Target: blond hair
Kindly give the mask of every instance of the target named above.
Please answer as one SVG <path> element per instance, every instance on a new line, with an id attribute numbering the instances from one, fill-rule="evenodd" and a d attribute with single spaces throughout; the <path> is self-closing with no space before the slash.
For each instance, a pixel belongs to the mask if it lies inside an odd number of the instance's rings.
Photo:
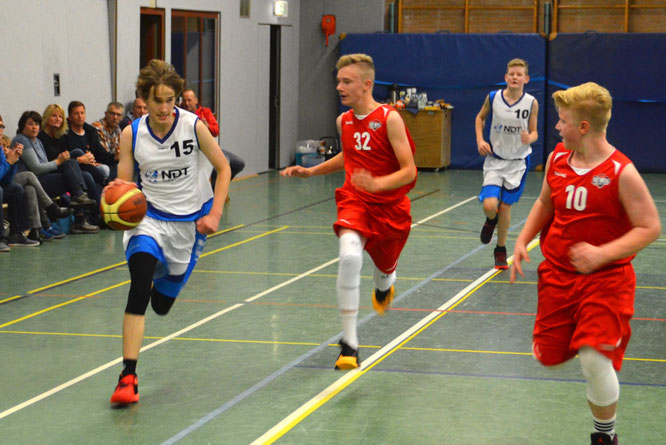
<path id="1" fill-rule="evenodd" d="M 527 61 L 524 60 L 519 58 L 515 58 L 511 60 L 510 60 L 507 65 L 507 74 L 511 67 L 523 67 L 525 75 L 528 75 L 528 65 Z"/>
<path id="2" fill-rule="evenodd" d="M 358 53 L 341 56 L 336 63 L 336 67 L 338 70 L 344 67 L 351 65 L 357 64 L 361 69 L 363 77 L 370 80 L 374 81 L 375 70 L 374 66 L 374 62 L 371 56 L 366 54 Z"/>
<path id="3" fill-rule="evenodd" d="M 611 117 L 612 101 L 612 97 L 607 89 L 593 82 L 589 82 L 580 85 L 556 92 L 552 95 L 557 109 L 562 108 L 570 109 L 580 121 L 586 120 L 594 131 L 605 132 Z"/>
<path id="4" fill-rule="evenodd" d="M 0 136 L 0 147 L 6 148 L 10 148 L 11 143 L 11 139 L 6 135 L 2 134 L 4 135 Z"/>
<path id="5" fill-rule="evenodd" d="M 65 111 L 60 105 L 56 104 L 49 104 L 45 109 L 42 115 L 41 126 L 42 130 L 46 131 L 47 125 L 49 119 L 52 114 L 57 113 L 61 116 L 63 122 L 60 128 L 56 129 L 54 136 L 57 140 L 61 137 L 67 132 L 68 128 L 67 120 L 65 117 Z"/>

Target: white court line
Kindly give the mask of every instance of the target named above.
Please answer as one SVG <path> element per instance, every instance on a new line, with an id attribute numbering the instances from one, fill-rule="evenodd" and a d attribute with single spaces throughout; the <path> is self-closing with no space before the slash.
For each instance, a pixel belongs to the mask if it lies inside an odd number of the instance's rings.
<path id="1" fill-rule="evenodd" d="M 202 325 L 224 314 L 243 306 L 248 302 L 251 302 L 287 285 L 292 283 L 333 264 L 339 260 L 335 258 L 271 288 L 261 292 L 247 299 L 242 303 L 236 304 L 209 316 L 184 328 L 161 339 L 147 345 L 140 349 L 141 352 L 151 349 Z M 92 370 L 66 382 L 38 395 L 30 399 L 4 411 L 0 412 L 0 419 L 4 418 L 38 402 L 105 370 L 123 361 L 121 356 Z M 413 224 L 412 227 L 422 223 L 442 214 L 454 209 L 466 203 L 476 197 L 472 197 Z"/>
<path id="2" fill-rule="evenodd" d="M 489 270 L 442 305 L 412 326 L 368 358 L 363 360 L 360 368 L 351 370 L 289 415 L 260 437 L 253 441 L 250 445 L 270 444 L 277 440 L 310 414 L 337 394 L 354 381 L 363 375 L 373 364 L 393 351 L 397 346 L 435 318 L 440 316 L 449 308 L 458 302 L 490 277 L 500 271 L 493 268 Z M 528 246 L 528 250 L 538 244 L 538 240 L 533 240 Z M 508 260 L 512 261 L 513 256 Z"/>

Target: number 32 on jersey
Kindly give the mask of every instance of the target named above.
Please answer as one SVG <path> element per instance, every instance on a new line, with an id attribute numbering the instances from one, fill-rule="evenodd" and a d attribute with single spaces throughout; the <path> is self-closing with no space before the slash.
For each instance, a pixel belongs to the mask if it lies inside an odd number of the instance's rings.
<path id="1" fill-rule="evenodd" d="M 370 141 L 370 134 L 367 132 L 359 133 L 361 132 L 355 132 L 353 135 L 356 141 L 354 148 L 357 150 L 371 150 L 371 147 L 368 145 Z"/>

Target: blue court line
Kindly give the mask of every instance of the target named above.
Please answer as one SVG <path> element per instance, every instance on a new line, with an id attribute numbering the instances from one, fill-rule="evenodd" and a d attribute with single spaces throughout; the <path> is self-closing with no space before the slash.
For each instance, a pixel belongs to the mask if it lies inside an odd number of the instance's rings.
<path id="1" fill-rule="evenodd" d="M 447 376 L 472 377 L 494 379 L 521 380 L 532 381 L 543 381 L 573 383 L 586 383 L 585 379 L 572 379 L 544 377 L 533 377 L 487 374 L 459 373 L 451 372 L 412 370 L 385 368 L 377 368 L 375 367 L 367 372 L 382 372 L 402 374 L 438 375 Z M 658 387 L 666 387 L 666 384 L 634 382 L 625 382 L 619 381 L 620 385 L 631 386 Z M 297 369 L 316 369 L 325 370 L 330 368 L 312 365 L 298 365 Z"/>
<path id="2" fill-rule="evenodd" d="M 267 385 L 308 358 L 325 348 L 331 343 L 335 343 L 342 337 L 342 331 L 314 348 L 297 358 L 277 371 L 273 373 L 203 417 L 199 420 L 175 435 L 163 442 L 162 445 L 170 445 L 176 443 L 237 404 Z M 468 258 L 480 250 L 485 248 L 489 245 L 482 245 L 475 248 L 442 269 L 434 273 L 421 282 L 412 287 L 398 297 L 393 301 L 398 302 L 410 295 L 447 271 Z M 357 322 L 359 327 L 377 315 L 375 313 L 371 313 Z M 510 228 L 510 231 L 524 223 L 526 219 Z"/>

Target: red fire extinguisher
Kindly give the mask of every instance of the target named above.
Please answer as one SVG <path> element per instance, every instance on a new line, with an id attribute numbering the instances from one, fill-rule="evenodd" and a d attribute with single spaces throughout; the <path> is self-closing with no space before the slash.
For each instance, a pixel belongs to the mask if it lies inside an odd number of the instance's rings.
<path id="1" fill-rule="evenodd" d="M 336 19 L 334 15 L 323 15 L 321 24 L 323 33 L 325 34 L 326 40 L 326 46 L 328 46 L 328 39 L 329 35 L 335 34 L 336 23 Z"/>

